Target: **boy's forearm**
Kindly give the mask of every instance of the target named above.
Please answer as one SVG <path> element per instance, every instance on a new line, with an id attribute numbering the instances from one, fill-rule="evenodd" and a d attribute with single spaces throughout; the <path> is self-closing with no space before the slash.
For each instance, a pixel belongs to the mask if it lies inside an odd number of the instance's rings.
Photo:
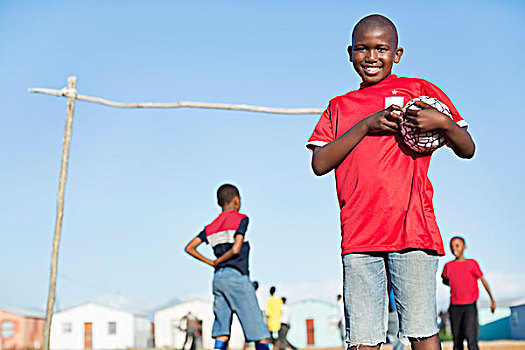
<path id="1" fill-rule="evenodd" d="M 199 260 L 213 267 L 215 265 L 213 260 L 207 258 L 200 253 L 199 253 L 196 248 L 203 242 L 197 237 L 196 237 L 186 245 L 185 249 L 184 249 L 186 253 L 187 253 L 198 260 Z"/>
<path id="2" fill-rule="evenodd" d="M 214 266 L 214 261 L 210 259 L 207 258 L 201 254 L 195 249 L 191 249 L 193 250 L 186 250 L 187 253 L 197 259 L 211 266 Z"/>
<path id="3" fill-rule="evenodd" d="M 466 129 L 457 125 L 454 121 L 450 120 L 449 127 L 442 131 L 444 135 L 447 139 L 451 148 L 458 157 L 468 159 L 472 158 L 475 152 L 475 145 L 470 135 Z"/>
<path id="4" fill-rule="evenodd" d="M 481 278 L 482 283 L 488 294 L 492 302 L 495 302 L 493 297 L 489 286 L 487 281 L 483 278 Z"/>
<path id="5" fill-rule="evenodd" d="M 216 266 L 239 255 L 241 250 L 242 245 L 244 240 L 244 236 L 242 235 L 236 235 L 235 238 L 232 248 L 230 249 L 216 260 L 215 261 L 215 266 Z"/>
<path id="6" fill-rule="evenodd" d="M 367 134 L 368 130 L 362 120 L 340 137 L 322 147 L 318 147 L 314 150 L 312 158 L 312 168 L 315 174 L 319 176 L 326 174 L 340 165 L 348 155 Z"/>
<path id="7" fill-rule="evenodd" d="M 218 258 L 216 259 L 215 264 L 218 265 L 237 256 L 239 254 L 235 254 L 233 251 L 233 249 L 230 249 L 224 254 Z"/>

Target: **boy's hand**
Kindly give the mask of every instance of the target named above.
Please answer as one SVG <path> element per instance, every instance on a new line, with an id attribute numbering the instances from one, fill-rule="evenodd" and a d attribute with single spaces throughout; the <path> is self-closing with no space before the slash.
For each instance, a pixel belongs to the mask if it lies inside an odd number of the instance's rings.
<path id="1" fill-rule="evenodd" d="M 496 305 L 494 300 L 492 300 L 491 305 L 491 312 L 494 313 L 496 308 Z"/>
<path id="2" fill-rule="evenodd" d="M 402 108 L 396 105 L 392 105 L 387 108 L 383 110 L 373 114 L 366 118 L 362 122 L 366 127 L 369 133 L 372 133 L 384 131 L 392 133 L 396 133 L 399 132 L 399 123 L 401 120 L 401 114 L 404 110 Z"/>
<path id="3" fill-rule="evenodd" d="M 450 128 L 451 122 L 454 122 L 451 118 L 437 110 L 428 104 L 418 100 L 415 104 L 421 110 L 413 109 L 406 109 L 404 113 L 404 117 L 406 120 L 402 123 L 406 126 L 414 129 L 419 132 L 424 132 L 437 130 L 438 131 L 445 131 Z"/>

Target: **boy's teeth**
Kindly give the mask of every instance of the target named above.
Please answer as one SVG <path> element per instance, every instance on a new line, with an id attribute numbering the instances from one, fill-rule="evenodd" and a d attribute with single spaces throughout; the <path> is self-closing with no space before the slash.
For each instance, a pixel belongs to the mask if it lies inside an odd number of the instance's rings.
<path id="1" fill-rule="evenodd" d="M 379 67 L 369 67 L 365 68 L 366 70 L 367 71 L 373 73 L 377 72 L 379 71 Z"/>

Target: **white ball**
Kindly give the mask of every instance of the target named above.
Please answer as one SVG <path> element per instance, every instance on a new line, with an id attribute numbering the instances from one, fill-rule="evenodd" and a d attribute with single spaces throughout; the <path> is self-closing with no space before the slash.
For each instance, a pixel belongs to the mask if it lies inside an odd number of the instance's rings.
<path id="1" fill-rule="evenodd" d="M 432 131 L 420 133 L 413 129 L 402 124 L 401 127 L 401 131 L 405 144 L 413 150 L 419 153 L 430 153 L 447 143 L 446 139 L 439 131 Z M 427 96 L 421 96 L 411 100 L 405 105 L 405 109 L 416 110 L 422 110 L 414 103 L 421 101 L 431 106 L 440 112 L 450 117 L 452 117 L 450 110 L 444 103 L 435 98 Z"/>

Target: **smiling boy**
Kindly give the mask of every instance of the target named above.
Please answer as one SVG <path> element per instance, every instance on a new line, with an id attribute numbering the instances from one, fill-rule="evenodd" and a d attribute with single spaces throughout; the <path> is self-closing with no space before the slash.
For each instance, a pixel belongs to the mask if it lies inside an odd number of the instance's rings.
<path id="1" fill-rule="evenodd" d="M 442 240 L 435 218 L 432 201 L 433 189 L 427 175 L 431 154 L 418 154 L 408 148 L 402 141 L 400 134 L 401 113 L 406 102 L 422 95 L 434 97 L 446 104 L 452 112 L 452 119 L 423 103 L 417 103 L 421 110 L 406 111 L 406 125 L 422 132 L 437 130 L 445 136 L 451 149 L 461 158 L 472 158 L 475 146 L 466 128 L 467 124 L 461 117 L 449 98 L 436 86 L 422 79 L 402 78 L 390 73 L 394 63 L 399 63 L 404 51 L 399 47 L 396 26 L 382 15 L 370 15 L 359 21 L 352 32 L 352 45 L 348 47 L 349 58 L 362 81 L 359 89 L 333 99 L 319 120 L 306 146 L 312 150 L 312 169 L 318 177 L 335 169 L 336 187 L 340 209 L 345 314 L 348 346 L 353 349 L 379 348 L 386 338 L 388 315 L 387 269 L 390 273 L 399 319 L 399 337 L 406 345 L 410 341 L 414 350 L 439 348 L 436 302 L 436 275 L 439 255 L 445 255 Z"/>

